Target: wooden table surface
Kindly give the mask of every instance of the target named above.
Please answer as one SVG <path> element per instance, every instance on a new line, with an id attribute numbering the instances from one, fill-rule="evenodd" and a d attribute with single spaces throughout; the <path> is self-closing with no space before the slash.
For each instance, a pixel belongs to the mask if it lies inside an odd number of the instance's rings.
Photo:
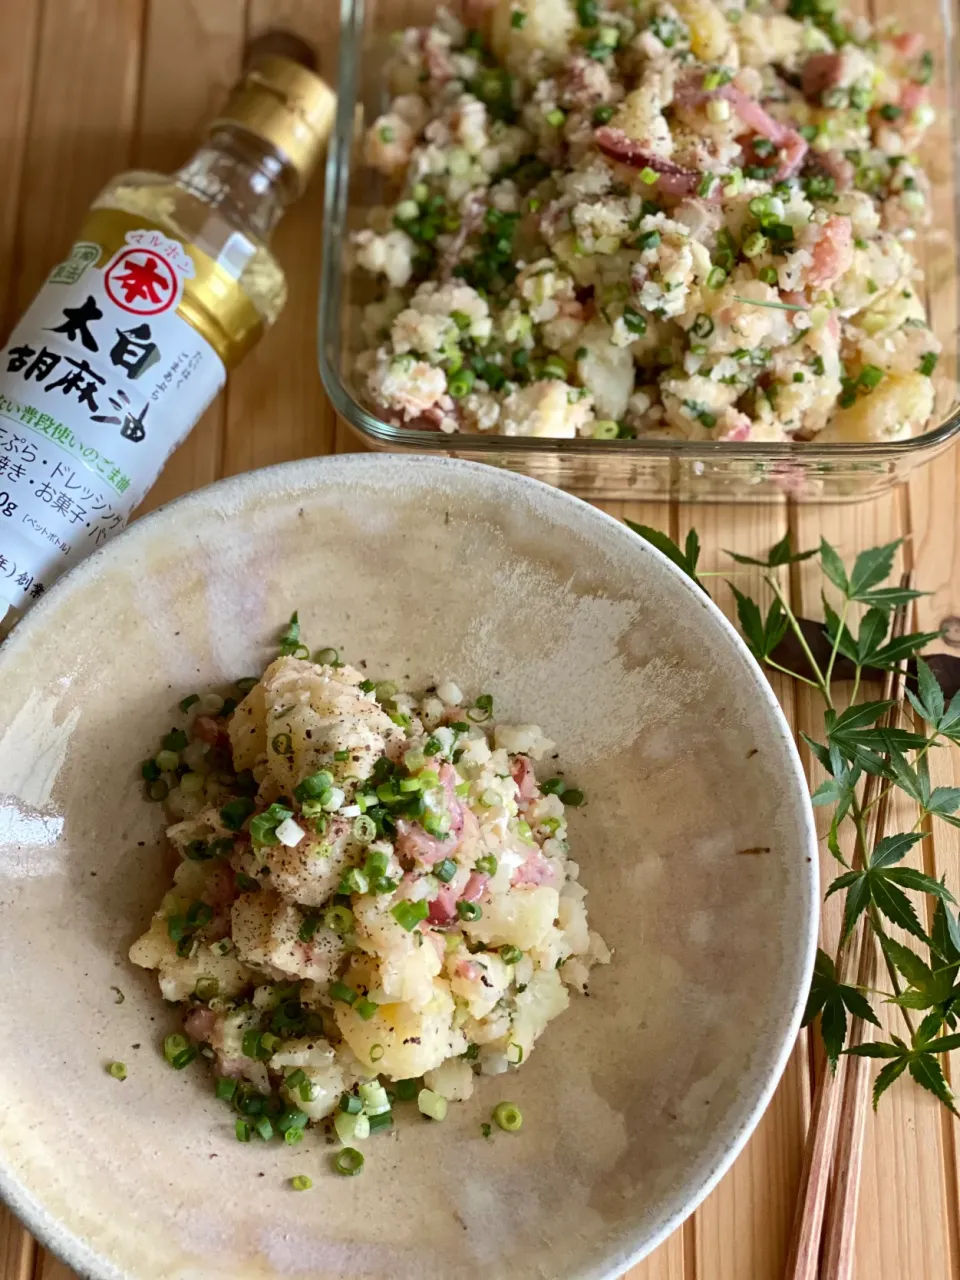
<path id="1" fill-rule="evenodd" d="M 6 332 L 69 244 L 89 202 L 108 177 L 131 166 L 171 170 L 186 158 L 238 71 L 246 39 L 273 26 L 295 30 L 317 46 L 327 79 L 336 81 L 335 12 L 332 0 L 0 0 L 0 324 Z M 324 395 L 315 363 L 315 325 L 322 201 L 320 180 L 283 223 L 275 245 L 291 279 L 290 301 L 278 325 L 231 379 L 227 389 L 169 464 L 146 505 L 150 507 L 220 477 L 278 461 L 354 448 Z M 848 557 L 863 547 L 905 536 L 903 559 L 932 596 L 920 602 L 919 621 L 925 630 L 960 612 L 960 564 L 957 533 L 958 459 L 951 451 L 891 496 L 863 506 L 748 507 L 615 503 L 607 508 L 680 535 L 695 524 L 704 542 L 708 569 L 724 564 L 721 547 L 756 555 L 792 528 L 799 543 L 813 546 L 823 533 Z M 905 1077 L 868 1121 L 857 1247 L 857 1280 L 960 1280 L 957 1126 Z M 770 1108 L 735 1166 L 697 1212 L 653 1255 L 630 1272 L 631 1280 L 778 1280 L 783 1271 L 814 1075 L 821 1065 L 803 1035 Z M 69 1280 L 71 1273 L 43 1251 L 0 1205 L 0 1280 Z M 957 832 L 940 825 L 935 843 L 927 841 L 927 869 L 958 882 Z M 794 727 L 818 734 L 820 714 L 804 692 L 782 686 L 778 691 Z M 795 609 L 816 614 L 819 590 L 816 572 L 801 565 L 791 581 Z M 940 753 L 937 782 L 960 783 L 959 763 Z M 837 940 L 837 908 L 824 916 L 825 946 Z M 917 0 L 914 10 L 935 9 L 932 0 Z M 722 607 L 732 604 L 724 586 L 717 591 Z"/>

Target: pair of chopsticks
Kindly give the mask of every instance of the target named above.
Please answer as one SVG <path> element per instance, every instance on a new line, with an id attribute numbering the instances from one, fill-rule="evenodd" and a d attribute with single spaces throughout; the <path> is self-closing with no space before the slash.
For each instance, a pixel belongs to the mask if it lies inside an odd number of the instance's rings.
<path id="1" fill-rule="evenodd" d="M 843 1055 L 834 1074 L 825 1063 L 815 1093 L 805 1152 L 797 1206 L 784 1280 L 852 1280 L 856 1226 L 866 1118 L 870 1091 L 870 1058 Z M 838 976 L 839 982 L 869 989 L 874 986 L 877 963 L 877 944 L 864 913 L 844 949 Z M 857 843 L 852 865 L 859 870 L 885 831 L 889 806 L 889 792 L 868 812 L 867 849 Z M 906 663 L 886 676 L 883 698 L 894 702 L 881 723 L 896 726 L 905 699 Z M 900 638 L 906 631 L 909 606 L 903 604 L 894 614 L 891 639 Z M 870 1037 L 870 1025 L 852 1018 L 849 1045 L 859 1044 Z M 874 775 L 868 775 L 863 796 L 865 806 L 873 802 L 880 780 Z M 911 574 L 904 574 L 900 585 L 910 587 Z"/>

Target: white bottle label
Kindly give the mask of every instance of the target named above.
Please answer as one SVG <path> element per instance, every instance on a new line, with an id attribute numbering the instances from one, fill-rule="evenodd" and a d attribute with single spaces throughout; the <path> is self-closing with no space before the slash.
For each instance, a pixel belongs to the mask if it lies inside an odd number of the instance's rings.
<path id="1" fill-rule="evenodd" d="M 195 265 L 180 243 L 148 227 L 127 232 L 124 245 L 101 269 L 93 265 L 102 254 L 99 245 L 81 242 L 49 278 L 0 354 L 0 599 L 21 608 L 42 594 L 63 571 L 95 550 L 120 529 L 156 479 L 167 457 L 184 439 L 225 381 L 225 367 L 214 349 L 176 310 Z"/>

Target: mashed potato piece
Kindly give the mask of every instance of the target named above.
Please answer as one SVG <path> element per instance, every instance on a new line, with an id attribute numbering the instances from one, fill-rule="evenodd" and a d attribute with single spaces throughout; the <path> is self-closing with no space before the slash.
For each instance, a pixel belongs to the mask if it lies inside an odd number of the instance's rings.
<path id="1" fill-rule="evenodd" d="M 933 55 L 920 36 L 845 16 L 831 3 L 804 4 L 765 0 L 492 0 L 465 8 L 473 29 L 441 10 L 430 25 L 399 34 L 388 73 L 398 95 L 365 135 L 366 162 L 391 179 L 385 201 L 353 236 L 353 264 L 380 284 L 360 320 L 368 347 L 359 359 L 368 401 L 381 416 L 422 429 L 556 439 L 653 437 L 736 442 L 897 440 L 924 431 L 934 412 L 931 377 L 942 345 L 929 328 L 914 240 L 931 221 L 930 183 L 917 157 L 936 114 L 931 101 Z"/>
<path id="2" fill-rule="evenodd" d="M 177 819 L 167 831 L 180 865 L 147 931 L 129 950 L 132 963 L 157 972 L 163 997 L 182 1006 L 185 1035 L 168 1037 L 164 1052 L 173 1065 L 185 1065 L 200 1047 L 218 1070 L 218 1095 L 235 1105 L 238 1136 L 287 1134 L 333 1118 L 340 1141 L 352 1143 L 389 1122 L 390 1104 L 382 1082 L 400 1082 L 428 1108 L 471 1097 L 475 1076 L 519 1068 L 547 1026 L 588 983 L 591 966 L 609 961 L 610 951 L 589 927 L 577 863 L 568 862 L 568 813 L 562 776 L 542 791 L 534 766 L 556 747 L 538 724 L 496 722 L 488 693 L 471 700 L 449 678 L 419 697 L 373 681 L 328 650 L 318 664 L 304 657 L 295 618 L 278 657 L 235 707 L 213 715 L 188 710 L 186 728 L 167 735 L 163 751 L 143 766 L 153 792 Z"/>

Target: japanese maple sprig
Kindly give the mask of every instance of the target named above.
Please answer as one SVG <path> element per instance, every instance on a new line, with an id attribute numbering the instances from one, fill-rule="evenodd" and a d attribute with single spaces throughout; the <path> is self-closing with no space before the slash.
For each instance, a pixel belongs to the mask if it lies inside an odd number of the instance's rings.
<path id="1" fill-rule="evenodd" d="M 817 690 L 824 704 L 823 741 L 800 735 L 828 776 L 812 793 L 813 805 L 833 809 L 825 844 L 843 869 L 827 888 L 826 897 L 843 894 L 843 924 L 834 957 L 819 949 L 804 1019 L 805 1024 L 817 1024 L 832 1067 L 843 1052 L 886 1060 L 874 1084 L 874 1103 L 905 1072 L 957 1114 L 955 1101 L 938 1056 L 960 1045 L 960 1034 L 941 1034 L 944 1027 L 957 1028 L 960 1011 L 960 926 L 947 884 L 903 862 L 937 820 L 960 827 L 960 787 L 931 787 L 929 753 L 947 744 L 960 744 L 960 691 L 948 701 L 933 669 L 919 655 L 937 632 L 891 633 L 892 613 L 925 593 L 889 582 L 900 540 L 863 551 L 849 568 L 826 539 L 817 548 L 794 552 L 788 533 L 762 560 L 728 552 L 736 564 L 760 570 L 766 602 L 762 605 L 731 581 L 740 630 L 753 655 L 764 665 Z M 878 939 L 890 981 L 890 991 L 863 990 L 841 980 L 843 954 L 860 920 Z M 793 609 L 780 573 L 786 566 L 816 559 L 823 575 L 822 624 L 799 618 Z M 892 700 L 860 697 L 864 685 L 908 663 L 912 686 L 905 691 L 917 719 L 914 729 L 886 722 Z M 918 809 L 912 830 L 871 838 L 870 814 L 895 790 L 904 793 Z M 706 591 L 699 564 L 700 540 L 693 530 L 682 548 L 662 532 L 628 522 Z M 881 1026 L 876 1001 L 892 1004 L 904 1020 L 907 1036 L 848 1046 L 851 1018 Z M 851 863 L 844 855 L 840 835 L 846 825 L 851 826 L 857 855 Z M 888 932 L 890 925 L 904 932 L 905 943 Z M 914 1027 L 913 1012 L 925 1015 Z"/>

